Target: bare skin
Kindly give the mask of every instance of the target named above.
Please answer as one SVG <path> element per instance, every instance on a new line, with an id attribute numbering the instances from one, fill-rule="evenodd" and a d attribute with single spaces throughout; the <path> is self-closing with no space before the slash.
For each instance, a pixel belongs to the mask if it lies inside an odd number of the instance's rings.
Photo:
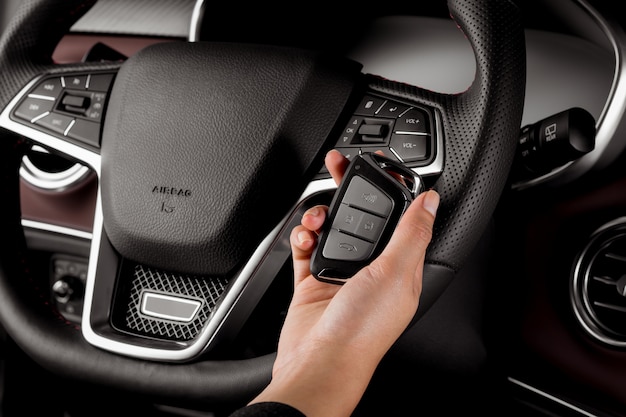
<path id="1" fill-rule="evenodd" d="M 320 206 L 311 208 L 304 214 L 300 225 L 293 229 L 290 238 L 294 267 L 294 293 L 281 334 L 271 382 L 251 403 L 270 401 L 288 404 L 298 409 L 308 417 L 351 416 L 381 359 L 406 328 L 417 310 L 422 287 L 422 276 L 425 252 L 432 236 L 432 229 L 440 196 L 434 191 L 427 191 L 418 196 L 404 214 L 391 240 L 381 255 L 342 286 L 320 282 L 311 275 L 309 267 L 311 255 L 316 243 L 317 233 L 324 223 L 328 207 Z M 334 179 L 339 184 L 349 162 L 338 151 L 329 151 L 324 162 Z"/>

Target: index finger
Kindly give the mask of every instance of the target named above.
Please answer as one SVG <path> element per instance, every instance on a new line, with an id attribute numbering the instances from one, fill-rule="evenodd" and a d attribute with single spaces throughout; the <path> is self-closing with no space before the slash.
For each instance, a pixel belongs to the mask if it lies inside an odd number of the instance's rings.
<path id="1" fill-rule="evenodd" d="M 333 149 L 328 152 L 325 157 L 325 164 L 329 172 L 337 185 L 340 183 L 350 162 L 346 157 L 337 150 Z"/>

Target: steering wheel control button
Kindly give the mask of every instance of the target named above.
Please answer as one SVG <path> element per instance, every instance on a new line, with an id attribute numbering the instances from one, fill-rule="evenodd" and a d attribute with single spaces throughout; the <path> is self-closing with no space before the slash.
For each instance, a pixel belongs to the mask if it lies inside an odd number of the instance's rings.
<path id="1" fill-rule="evenodd" d="M 50 113 L 45 116 L 36 120 L 35 124 L 39 126 L 43 127 L 60 134 L 66 136 L 68 129 L 74 121 L 74 119 L 70 117 L 63 115 L 54 113 Z"/>
<path id="2" fill-rule="evenodd" d="M 420 177 L 400 163 L 378 154 L 368 152 L 357 156 L 350 163 L 329 207 L 327 219 L 319 235 L 318 244 L 315 248 L 311 257 L 310 267 L 313 274 L 320 281 L 342 284 L 368 263 L 384 249 L 402 215 L 411 202 L 421 191 L 423 187 Z"/>
<path id="3" fill-rule="evenodd" d="M 429 118 L 426 111 L 416 108 L 412 108 L 400 116 L 396 122 L 394 132 L 406 132 L 415 133 L 430 134 Z"/>
<path id="4" fill-rule="evenodd" d="M 356 115 L 369 116 L 374 116 L 376 113 L 386 101 L 385 99 L 376 96 L 366 95 L 357 108 L 355 112 Z"/>
<path id="5" fill-rule="evenodd" d="M 21 119 L 31 123 L 38 118 L 53 110 L 54 105 L 54 101 L 43 99 L 27 97 L 17 108 L 14 114 Z"/>
<path id="6" fill-rule="evenodd" d="M 65 93 L 57 107 L 57 110 L 68 113 L 74 116 L 84 118 L 95 121 L 100 121 L 102 116 L 107 96 L 106 93 L 96 92 L 76 92 L 73 91 Z"/>
<path id="7" fill-rule="evenodd" d="M 369 136 L 377 138 L 383 139 L 387 132 L 387 126 L 383 124 L 364 124 L 360 126 L 358 133 L 363 136 Z"/>
<path id="8" fill-rule="evenodd" d="M 142 294 L 141 307 L 141 314 L 152 317 L 179 322 L 183 322 L 187 323 L 193 320 L 202 305 L 200 300 L 184 298 L 160 293 L 146 291 Z"/>
<path id="9" fill-rule="evenodd" d="M 429 146 L 430 138 L 426 136 L 393 134 L 390 141 L 390 148 L 405 162 L 409 162 L 422 161 L 428 159 L 429 155 Z"/>
<path id="10" fill-rule="evenodd" d="M 48 97 L 52 99 L 55 99 L 59 97 L 62 91 L 61 79 L 59 77 L 47 79 L 39 83 L 35 89 L 31 91 L 30 95 L 42 96 L 43 97 Z"/>
<path id="11" fill-rule="evenodd" d="M 389 138 L 393 125 L 393 121 L 391 120 L 366 118 L 360 127 L 357 135 L 352 143 L 363 144 L 374 144 L 379 145 L 388 143 Z"/>
<path id="12" fill-rule="evenodd" d="M 89 104 L 89 99 L 86 97 L 67 94 L 62 98 L 62 105 L 67 109 L 77 109 L 73 111 L 80 111 L 84 112 L 88 108 Z"/>
<path id="13" fill-rule="evenodd" d="M 74 125 L 72 125 L 67 133 L 67 136 L 85 143 L 98 147 L 100 144 L 99 138 L 100 136 L 100 124 L 98 123 L 85 120 L 81 119 L 75 119 Z"/>
<path id="14" fill-rule="evenodd" d="M 356 116 L 351 119 L 344 130 L 336 146 L 346 146 L 352 143 L 354 138 L 363 122 L 363 118 Z"/>
<path id="15" fill-rule="evenodd" d="M 113 80 L 114 74 L 110 73 L 108 74 L 93 74 L 89 76 L 88 82 L 86 88 L 91 91 L 107 92 L 111 85 Z"/>
<path id="16" fill-rule="evenodd" d="M 390 100 L 387 100 L 381 108 L 377 111 L 376 116 L 380 117 L 391 118 L 397 118 L 401 115 L 405 113 L 410 107 Z"/>
<path id="17" fill-rule="evenodd" d="M 66 76 L 61 77 L 62 86 L 67 89 L 84 90 L 87 88 L 88 75 L 72 75 Z"/>

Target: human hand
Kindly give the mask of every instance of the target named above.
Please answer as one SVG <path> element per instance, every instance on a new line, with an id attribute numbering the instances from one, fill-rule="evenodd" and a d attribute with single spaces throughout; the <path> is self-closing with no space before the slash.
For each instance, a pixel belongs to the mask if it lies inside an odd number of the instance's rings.
<path id="1" fill-rule="evenodd" d="M 342 285 L 319 282 L 310 272 L 310 258 L 316 243 L 317 233 L 324 223 L 327 212 L 327 206 L 314 206 L 304 214 L 300 225 L 293 229 L 290 237 L 294 271 L 294 293 L 281 334 L 271 384 L 252 402 L 275 401 L 290 404 L 308 416 L 347 416 L 351 414 L 366 388 L 376 367 L 384 355 L 409 324 L 417 309 L 422 287 L 422 274 L 426 249 L 431 239 L 434 220 L 440 197 L 435 191 L 428 191 L 418 196 L 406 211 L 387 246 L 380 256 Z M 337 151 L 330 151 L 325 158 L 326 166 L 336 182 L 340 183 L 349 161 Z"/>

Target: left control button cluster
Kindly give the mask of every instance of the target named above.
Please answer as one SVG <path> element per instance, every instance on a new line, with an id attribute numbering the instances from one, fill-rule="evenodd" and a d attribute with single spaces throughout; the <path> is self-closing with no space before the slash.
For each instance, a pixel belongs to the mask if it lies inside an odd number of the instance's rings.
<path id="1" fill-rule="evenodd" d="M 16 107 L 12 115 L 15 120 L 54 135 L 75 140 L 82 144 L 98 148 L 100 144 L 101 125 L 109 93 L 115 74 L 110 72 L 79 73 L 45 77 L 35 84 Z"/>

